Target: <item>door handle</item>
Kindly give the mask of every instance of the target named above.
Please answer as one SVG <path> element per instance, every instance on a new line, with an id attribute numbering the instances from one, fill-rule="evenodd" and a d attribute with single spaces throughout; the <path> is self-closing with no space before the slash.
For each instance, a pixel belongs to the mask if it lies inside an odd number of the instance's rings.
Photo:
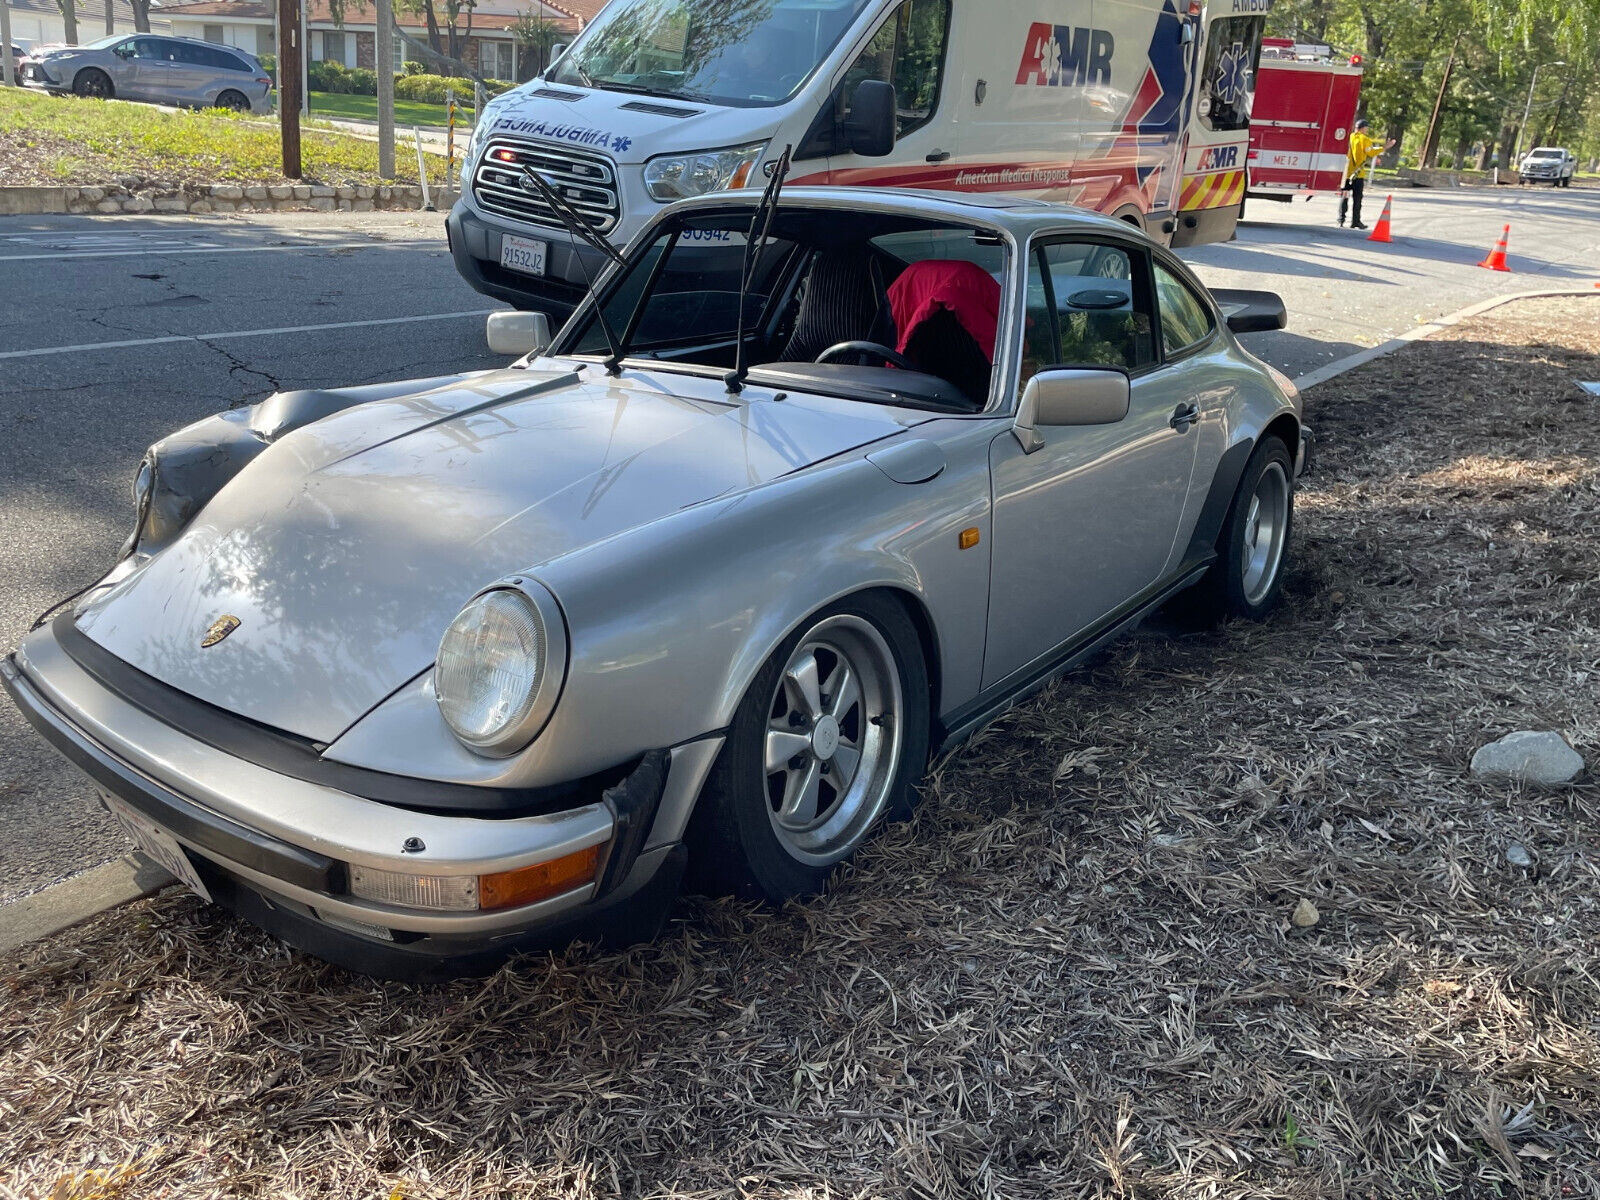
<path id="1" fill-rule="evenodd" d="M 925 161 L 932 163 L 942 162 L 947 160 L 953 155 L 948 151 L 936 149 L 925 156 Z"/>
<path id="2" fill-rule="evenodd" d="M 1198 405 L 1193 402 L 1179 405 L 1174 411 L 1170 419 L 1170 426 L 1182 433 L 1186 433 L 1189 426 L 1199 420 L 1200 412 Z"/>

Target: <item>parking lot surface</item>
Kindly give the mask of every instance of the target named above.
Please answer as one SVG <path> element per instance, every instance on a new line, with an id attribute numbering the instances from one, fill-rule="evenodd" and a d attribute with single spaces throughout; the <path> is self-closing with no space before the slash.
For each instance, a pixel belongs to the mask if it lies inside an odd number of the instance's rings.
<path id="1" fill-rule="evenodd" d="M 288 388 L 347 385 L 500 365 L 483 343 L 482 315 L 496 306 L 459 281 L 443 243 L 442 214 L 279 214 L 249 218 L 0 218 L 0 425 L 11 457 L 0 488 L 0 644 L 10 645 L 41 610 L 104 572 L 127 533 L 129 482 L 146 445 L 205 414 Z M 1291 375 L 1302 374 L 1490 295 L 1531 287 L 1586 286 L 1600 279 L 1600 190 L 1507 190 L 1404 193 L 1395 196 L 1395 242 L 1378 246 L 1356 231 L 1333 228 L 1333 203 L 1253 204 L 1236 242 L 1184 252 L 1208 284 L 1279 289 L 1291 313 L 1287 331 L 1251 336 L 1248 346 Z M 0 704 L 0 903 L 120 854 L 126 845 L 78 775 L 26 727 L 9 704 Z M 1509 220 L 1512 276 L 1474 267 Z"/>

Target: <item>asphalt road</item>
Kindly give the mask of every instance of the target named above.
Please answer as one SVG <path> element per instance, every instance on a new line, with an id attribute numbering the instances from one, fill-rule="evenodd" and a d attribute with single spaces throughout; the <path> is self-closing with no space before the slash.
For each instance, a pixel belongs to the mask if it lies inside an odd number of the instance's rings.
<path id="1" fill-rule="evenodd" d="M 0 432 L 8 457 L 0 482 L 0 646 L 10 646 L 45 607 L 94 579 L 110 564 L 130 524 L 129 481 L 144 448 L 163 434 L 222 407 L 254 401 L 277 389 L 380 381 L 498 365 L 483 343 L 481 313 L 495 306 L 460 283 L 445 252 L 441 216 L 281 214 L 251 218 L 0 218 Z M 1600 191 L 1502 191 L 1397 193 L 1394 243 L 1383 247 L 1334 226 L 1329 200 L 1285 206 L 1254 204 L 1237 242 L 1185 252 L 1209 284 L 1278 289 L 1291 309 L 1290 329 L 1251 338 L 1252 349 L 1294 376 L 1488 296 L 1538 286 L 1585 286 L 1600 279 Z M 126 846 L 80 777 L 0 701 L 0 903 L 113 857 Z M 1475 268 L 1506 220 L 1512 222 L 1512 276 Z"/>

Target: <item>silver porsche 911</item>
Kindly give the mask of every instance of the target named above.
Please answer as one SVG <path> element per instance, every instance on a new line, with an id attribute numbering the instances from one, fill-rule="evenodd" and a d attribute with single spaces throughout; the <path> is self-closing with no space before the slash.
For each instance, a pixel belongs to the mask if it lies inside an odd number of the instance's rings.
<path id="1" fill-rule="evenodd" d="M 154 445 L 137 472 L 135 530 L 109 575 L 0 662 L 5 687 L 40 732 L 85 771 L 140 845 L 190 887 L 314 954 L 375 975 L 437 977 L 487 969 L 513 951 L 575 936 L 650 937 L 688 870 L 696 884 L 776 901 L 817 891 L 883 820 L 908 813 L 928 759 L 1168 601 L 1202 618 L 1261 617 L 1278 603 L 1306 434 L 1293 385 L 1240 348 L 1236 332 L 1282 327 L 1283 305 L 1270 293 L 1208 293 L 1181 263 L 1129 226 L 1045 203 L 849 188 L 716 195 L 669 206 L 610 267 L 553 342 L 538 314 L 495 314 L 490 342 L 525 355 L 508 369 L 330 391 L 295 391 L 203 420 Z"/>

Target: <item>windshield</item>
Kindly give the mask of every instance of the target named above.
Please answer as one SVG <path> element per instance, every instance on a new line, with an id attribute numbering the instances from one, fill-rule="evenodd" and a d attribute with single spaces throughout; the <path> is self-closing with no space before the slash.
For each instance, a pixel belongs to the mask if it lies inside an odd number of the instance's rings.
<path id="1" fill-rule="evenodd" d="M 865 8 L 869 0 L 613 0 L 560 62 L 551 81 L 744 107 L 773 105 L 793 96 Z"/>
<path id="2" fill-rule="evenodd" d="M 1561 150 L 1537 149 L 1530 152 L 1529 157 L 1537 159 L 1552 158 L 1559 158 L 1563 155 Z"/>
<path id="3" fill-rule="evenodd" d="M 771 381 L 848 398 L 965 412 L 980 411 L 990 394 L 1000 307 L 1008 263 L 1006 244 L 993 232 L 915 218 L 839 210 L 780 207 L 745 290 L 741 288 L 751 209 L 689 215 L 661 227 L 654 238 L 636 248 L 602 293 L 606 325 L 626 343 L 626 357 L 719 372 L 735 364 L 740 327 L 752 382 Z M 600 356 L 608 352 L 610 339 L 589 305 L 568 326 L 552 353 Z M 879 348 L 842 351 L 846 342 L 870 344 Z"/>
<path id="4" fill-rule="evenodd" d="M 89 49 L 104 49 L 121 42 L 126 39 L 127 34 L 117 34 L 115 35 L 107 36 L 87 44 L 80 48 Z"/>

